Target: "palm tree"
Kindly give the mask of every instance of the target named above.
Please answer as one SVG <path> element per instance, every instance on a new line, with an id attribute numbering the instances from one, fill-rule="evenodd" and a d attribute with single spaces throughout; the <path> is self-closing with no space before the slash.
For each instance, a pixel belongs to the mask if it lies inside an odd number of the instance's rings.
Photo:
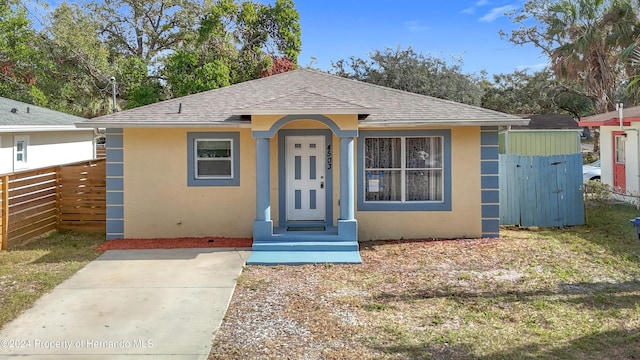
<path id="1" fill-rule="evenodd" d="M 555 39 L 559 45 L 549 52 L 552 70 L 559 78 L 578 81 L 583 84 L 587 97 L 593 99 L 597 114 L 615 110 L 616 93 L 624 82 L 628 79 L 627 67 L 624 60 L 625 49 L 633 44 L 639 29 L 638 17 L 634 7 L 630 0 L 613 0 L 609 1 L 599 0 L 564 0 L 551 4 L 548 9 L 550 17 L 548 22 L 547 35 Z"/>

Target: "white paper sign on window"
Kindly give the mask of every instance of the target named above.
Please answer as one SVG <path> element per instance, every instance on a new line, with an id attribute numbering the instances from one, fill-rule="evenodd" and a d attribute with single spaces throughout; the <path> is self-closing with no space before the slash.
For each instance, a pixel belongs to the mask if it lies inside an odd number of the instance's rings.
<path id="1" fill-rule="evenodd" d="M 379 180 L 377 179 L 369 179 L 368 182 L 368 191 L 371 192 L 379 192 Z"/>

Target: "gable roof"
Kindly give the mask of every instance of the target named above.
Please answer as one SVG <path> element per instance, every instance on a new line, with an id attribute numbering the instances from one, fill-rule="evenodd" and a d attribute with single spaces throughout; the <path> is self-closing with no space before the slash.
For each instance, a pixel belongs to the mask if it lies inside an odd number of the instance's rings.
<path id="1" fill-rule="evenodd" d="M 169 100 L 84 121 L 76 126 L 83 127 L 176 127 L 249 126 L 241 115 L 272 114 L 348 114 L 369 115 L 360 122 L 361 126 L 376 126 L 459 125 L 510 125 L 525 124 L 529 121 L 518 117 L 478 107 L 407 92 L 344 78 L 318 71 L 307 69 L 300 69 L 288 72 Z"/>
<path id="2" fill-rule="evenodd" d="M 5 132 L 9 131 L 50 130 L 61 130 L 66 129 L 71 130 L 75 129 L 74 123 L 87 119 L 80 117 L 52 110 L 26 103 L 6 98 L 0 97 L 0 130 Z"/>
<path id="3" fill-rule="evenodd" d="M 521 117 L 530 119 L 529 124 L 522 126 L 512 126 L 512 129 L 545 129 L 552 130 L 565 129 L 580 130 L 578 123 L 571 115 L 565 114 L 533 114 L 531 115 L 521 115 Z"/>
<path id="4" fill-rule="evenodd" d="M 619 118 L 619 114 L 617 110 L 604 113 L 581 118 L 579 122 L 580 126 L 619 126 L 620 119 Z M 624 125 L 628 126 L 631 122 L 635 122 L 640 121 L 640 105 L 635 107 L 625 108 L 623 110 L 623 119 Z"/>

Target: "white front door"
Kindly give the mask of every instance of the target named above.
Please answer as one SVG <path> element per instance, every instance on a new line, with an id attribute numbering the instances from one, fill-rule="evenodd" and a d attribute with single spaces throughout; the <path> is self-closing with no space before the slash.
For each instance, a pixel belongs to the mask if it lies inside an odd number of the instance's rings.
<path id="1" fill-rule="evenodd" d="M 325 205 L 326 201 L 325 180 L 325 167 L 324 136 L 286 136 L 286 207 L 287 221 L 325 221 Z"/>

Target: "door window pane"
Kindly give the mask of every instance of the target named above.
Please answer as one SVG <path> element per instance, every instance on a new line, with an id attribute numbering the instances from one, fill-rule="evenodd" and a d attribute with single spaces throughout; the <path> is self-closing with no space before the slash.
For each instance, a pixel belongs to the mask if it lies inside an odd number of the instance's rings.
<path id="1" fill-rule="evenodd" d="M 625 138 L 622 136 L 616 136 L 616 154 L 615 152 L 616 159 L 616 163 L 623 164 L 625 163 Z"/>

